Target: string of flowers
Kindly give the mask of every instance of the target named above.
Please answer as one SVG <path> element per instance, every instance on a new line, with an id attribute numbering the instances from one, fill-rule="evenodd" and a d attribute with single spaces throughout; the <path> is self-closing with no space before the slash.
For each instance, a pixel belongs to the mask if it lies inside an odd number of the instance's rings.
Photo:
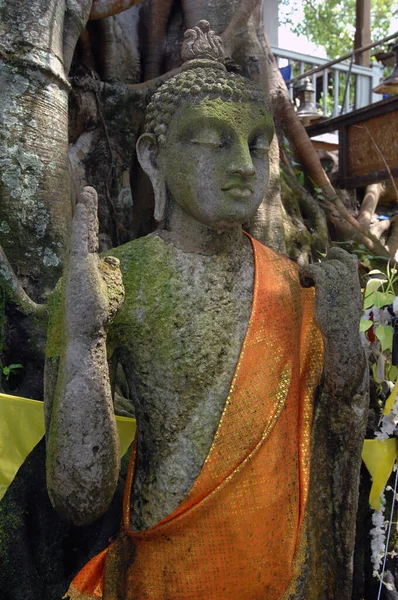
<path id="1" fill-rule="evenodd" d="M 386 547 L 385 542 L 385 519 L 384 515 L 385 507 L 385 497 L 383 493 L 382 498 L 381 506 L 379 511 L 374 510 L 372 516 L 372 524 L 375 526 L 370 530 L 371 542 L 371 558 L 373 566 L 373 577 L 379 577 L 380 568 L 383 560 L 386 555 L 385 551 Z"/>
<path id="2" fill-rule="evenodd" d="M 384 581 L 384 577 L 386 566 L 386 562 L 388 553 L 388 549 L 391 535 L 391 529 L 393 521 L 394 510 L 396 499 L 398 479 L 398 471 L 396 468 L 396 472 L 394 488 L 394 494 L 392 502 L 390 518 L 388 525 L 387 539 L 384 548 L 384 555 L 382 571 L 380 577 L 380 582 L 377 600 L 380 600 L 383 584 L 388 590 L 393 591 L 394 587 L 392 583 Z M 372 558 L 373 556 L 373 547 L 372 549 Z"/>

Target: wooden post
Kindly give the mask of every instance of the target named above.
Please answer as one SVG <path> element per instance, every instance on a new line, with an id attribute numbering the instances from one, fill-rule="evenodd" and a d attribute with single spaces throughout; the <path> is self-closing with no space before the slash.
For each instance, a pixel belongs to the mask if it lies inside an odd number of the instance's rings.
<path id="1" fill-rule="evenodd" d="M 354 44 L 354 50 L 368 44 L 371 42 L 370 18 L 371 4 L 371 0 L 356 0 L 356 30 Z M 370 51 L 366 51 L 356 55 L 355 60 L 356 64 L 364 66 L 370 66 Z"/>

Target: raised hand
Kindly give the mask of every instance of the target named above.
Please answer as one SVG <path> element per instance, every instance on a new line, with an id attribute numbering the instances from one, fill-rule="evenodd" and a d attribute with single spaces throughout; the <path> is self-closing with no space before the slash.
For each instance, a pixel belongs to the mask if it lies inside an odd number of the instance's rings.
<path id="1" fill-rule="evenodd" d="M 359 323 L 361 315 L 362 298 L 358 274 L 358 261 L 354 256 L 339 248 L 332 248 L 328 253 L 325 260 L 317 264 L 305 266 L 300 270 L 300 281 L 304 288 L 315 284 L 316 295 L 315 300 L 315 318 L 323 337 L 325 349 L 324 370 L 324 376 L 326 385 L 331 387 L 331 392 L 344 395 L 355 389 L 363 379 L 366 363 L 359 335 Z"/>
<path id="2" fill-rule="evenodd" d="M 85 188 L 78 202 L 72 228 L 71 247 L 66 261 L 62 293 L 62 312 L 64 332 L 62 346 L 59 351 L 59 367 L 55 373 L 52 360 L 46 362 L 47 446 L 47 485 L 50 498 L 55 508 L 75 524 L 82 525 L 97 519 L 109 506 L 117 484 L 119 468 L 119 442 L 114 415 L 108 368 L 106 348 L 106 330 L 124 298 L 124 292 L 118 259 L 109 257 L 101 261 L 97 253 L 98 243 L 97 194 L 93 188 Z"/>
<path id="3" fill-rule="evenodd" d="M 94 188 L 86 187 L 80 196 L 73 221 L 70 252 L 67 261 L 65 271 L 65 294 L 68 335 L 87 336 L 95 336 L 110 323 L 124 299 L 124 291 L 118 258 L 108 257 L 101 261 L 98 255 L 98 201 L 97 194 Z"/>

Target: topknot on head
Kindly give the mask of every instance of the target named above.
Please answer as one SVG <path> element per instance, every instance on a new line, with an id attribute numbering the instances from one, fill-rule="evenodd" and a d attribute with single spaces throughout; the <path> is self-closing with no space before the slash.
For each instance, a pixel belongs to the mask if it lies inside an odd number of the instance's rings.
<path id="1" fill-rule="evenodd" d="M 224 51 L 221 38 L 211 30 L 209 22 L 205 20 L 200 20 L 194 28 L 189 29 L 185 31 L 181 52 L 181 57 L 184 63 L 183 69 L 193 67 L 192 61 L 212 61 L 212 65 L 224 68 Z"/>
<path id="2" fill-rule="evenodd" d="M 229 102 L 259 102 L 267 107 L 267 102 L 261 90 L 251 81 L 237 74 L 228 72 L 223 63 L 224 55 L 221 38 L 211 31 L 209 22 L 202 20 L 193 28 L 185 32 L 181 55 L 185 61 L 180 72 L 161 85 L 151 99 L 146 111 L 145 132 L 155 136 L 160 146 L 164 145 L 169 124 L 177 108 L 184 102 L 189 106 L 195 105 L 205 98 L 212 100 L 219 98 Z"/>

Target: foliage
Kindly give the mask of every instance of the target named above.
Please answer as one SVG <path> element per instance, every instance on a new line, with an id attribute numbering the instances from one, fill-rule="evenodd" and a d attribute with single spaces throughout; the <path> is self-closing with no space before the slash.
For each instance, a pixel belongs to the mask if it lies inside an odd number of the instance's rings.
<path id="1" fill-rule="evenodd" d="M 355 32 L 356 6 L 356 0 L 306 0 L 302 3 L 303 19 L 297 20 L 300 4 L 289 0 L 280 0 L 280 23 L 289 25 L 295 34 L 304 36 L 317 45 L 324 47 L 328 57 L 332 59 L 351 51 L 353 48 Z M 372 0 L 371 13 L 371 22 L 372 40 L 376 41 L 388 35 L 390 21 L 398 11 L 398 3 L 394 0 Z"/>

